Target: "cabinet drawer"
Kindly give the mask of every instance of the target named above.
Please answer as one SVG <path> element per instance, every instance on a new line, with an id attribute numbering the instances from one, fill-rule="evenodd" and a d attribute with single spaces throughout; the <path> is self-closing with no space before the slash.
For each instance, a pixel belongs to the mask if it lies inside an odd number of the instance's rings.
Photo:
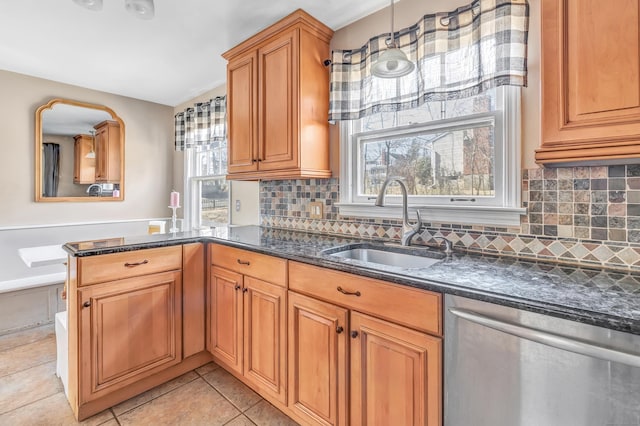
<path id="1" fill-rule="evenodd" d="M 287 267 L 287 261 L 283 259 L 231 247 L 214 244 L 210 244 L 210 260 L 211 264 L 222 267 L 229 270 L 253 277 L 275 284 L 286 287 Z"/>
<path id="2" fill-rule="evenodd" d="M 385 318 L 397 323 L 438 335 L 442 335 L 442 303 L 440 294 L 389 283 L 382 281 L 295 262 L 289 262 L 289 288 L 354 310 Z"/>
<path id="3" fill-rule="evenodd" d="M 117 253 L 87 257 L 78 258 L 78 286 L 86 285 L 161 272 L 182 269 L 182 245 Z"/>

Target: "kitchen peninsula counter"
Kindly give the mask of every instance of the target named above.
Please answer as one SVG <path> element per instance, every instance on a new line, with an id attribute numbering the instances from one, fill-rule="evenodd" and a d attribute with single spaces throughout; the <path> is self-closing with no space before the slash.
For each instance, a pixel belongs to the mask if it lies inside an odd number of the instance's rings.
<path id="1" fill-rule="evenodd" d="M 71 256 L 82 257 L 199 242 L 212 242 L 355 274 L 408 286 L 466 297 L 640 335 L 640 274 L 628 273 L 594 268 L 571 266 L 505 257 L 497 257 L 456 251 L 445 259 L 429 267 L 409 269 L 379 265 L 374 269 L 359 261 L 337 257 L 324 253 L 326 249 L 363 242 L 383 245 L 383 243 L 360 239 L 254 226 L 220 227 L 204 232 L 192 232 L 116 238 L 92 241 L 67 243 L 64 248 Z"/>

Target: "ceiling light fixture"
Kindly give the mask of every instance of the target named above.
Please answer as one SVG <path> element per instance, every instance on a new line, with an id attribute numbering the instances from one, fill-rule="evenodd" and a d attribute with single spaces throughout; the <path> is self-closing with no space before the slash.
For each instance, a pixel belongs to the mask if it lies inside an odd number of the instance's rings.
<path id="1" fill-rule="evenodd" d="M 391 0 L 391 34 L 387 42 L 388 49 L 379 54 L 378 60 L 371 65 L 371 74 L 377 77 L 384 78 L 396 78 L 404 76 L 412 72 L 415 66 L 407 57 L 403 51 L 398 48 L 395 42 L 394 21 L 394 0 Z"/>
<path id="2" fill-rule="evenodd" d="M 126 10 L 134 15 L 139 18 L 148 20 L 154 18 L 154 5 L 153 0 L 125 0 L 125 6 Z"/>
<path id="3" fill-rule="evenodd" d="M 92 136 L 92 145 L 90 151 L 90 152 L 85 155 L 85 158 L 90 159 L 94 159 L 96 158 L 95 147 L 96 141 L 95 134 L 96 134 L 95 130 L 91 130 L 90 132 Z"/>
<path id="4" fill-rule="evenodd" d="M 102 10 L 103 4 L 102 0 L 73 0 L 74 2 L 75 3 L 87 9 L 94 11 L 98 11 Z"/>
<path id="5" fill-rule="evenodd" d="M 149 20 L 153 18 L 154 16 L 155 9 L 153 0 L 125 0 L 125 9 L 132 14 L 141 19 Z M 100 11 L 103 7 L 103 0 L 73 0 L 73 2 L 87 9 L 94 11 Z"/>

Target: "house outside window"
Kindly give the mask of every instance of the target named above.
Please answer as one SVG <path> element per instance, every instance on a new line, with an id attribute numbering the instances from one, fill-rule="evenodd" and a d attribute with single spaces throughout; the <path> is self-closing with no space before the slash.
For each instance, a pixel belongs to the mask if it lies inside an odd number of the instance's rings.
<path id="1" fill-rule="evenodd" d="M 409 204 L 413 212 L 419 208 L 425 221 L 451 223 L 459 222 L 502 225 L 518 225 L 523 210 L 520 205 L 519 177 L 520 173 L 520 88 L 501 86 L 472 97 L 448 101 L 428 102 L 409 110 L 371 114 L 360 119 L 342 122 L 341 193 L 340 214 L 346 216 L 399 218 L 401 195 L 399 186 L 392 185 L 387 188 L 384 209 L 371 209 L 373 202 L 386 178 L 396 176 L 404 178 L 409 194 Z"/>
<path id="2" fill-rule="evenodd" d="M 200 150 L 196 147 L 186 149 L 185 156 L 185 198 L 188 202 L 185 213 L 188 228 L 199 229 L 205 227 L 225 225 L 229 223 L 229 182 L 225 179 L 227 164 L 227 151 L 226 140 L 214 143 L 204 150 Z"/>

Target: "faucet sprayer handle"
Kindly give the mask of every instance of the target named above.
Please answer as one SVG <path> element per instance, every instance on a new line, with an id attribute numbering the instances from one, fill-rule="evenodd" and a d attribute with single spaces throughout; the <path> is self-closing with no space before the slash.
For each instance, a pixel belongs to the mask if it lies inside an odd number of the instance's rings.
<path id="1" fill-rule="evenodd" d="M 421 211 L 417 210 L 416 209 L 417 221 L 415 225 L 413 225 L 413 230 L 419 234 L 423 226 L 423 223 L 420 212 Z"/>

